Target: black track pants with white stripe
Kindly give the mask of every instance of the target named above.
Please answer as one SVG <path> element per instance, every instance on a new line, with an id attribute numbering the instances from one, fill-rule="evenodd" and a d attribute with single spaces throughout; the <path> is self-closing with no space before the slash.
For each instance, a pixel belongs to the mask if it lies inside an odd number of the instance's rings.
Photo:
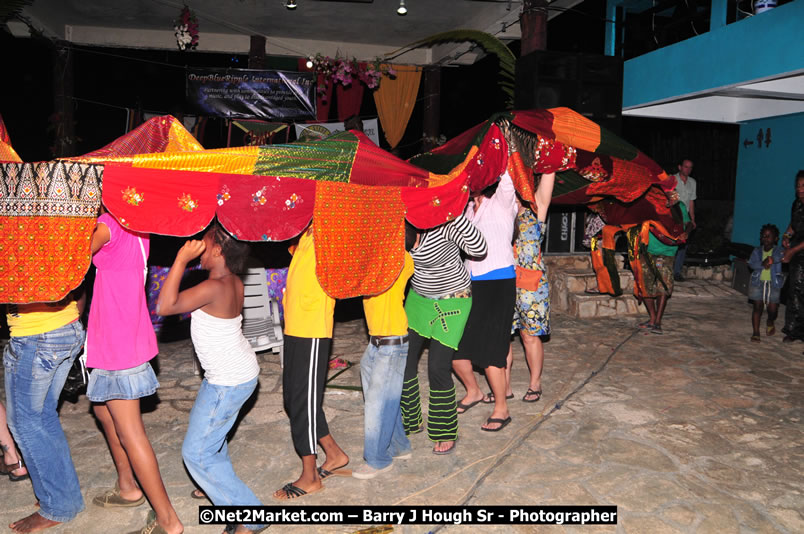
<path id="1" fill-rule="evenodd" d="M 328 366 L 328 357 L 332 342 L 332 338 L 303 338 L 285 335 L 284 342 L 283 396 L 284 404 L 290 420 L 292 438 L 295 450 L 300 456 L 315 455 L 318 440 L 329 435 L 329 430 L 322 406 Z"/>

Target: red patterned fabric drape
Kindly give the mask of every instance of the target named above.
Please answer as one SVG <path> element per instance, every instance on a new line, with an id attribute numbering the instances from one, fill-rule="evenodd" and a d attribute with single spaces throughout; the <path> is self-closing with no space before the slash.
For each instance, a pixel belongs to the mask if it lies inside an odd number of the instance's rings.
<path id="1" fill-rule="evenodd" d="M 354 79 L 350 86 L 346 87 L 339 84 L 336 89 L 337 99 L 337 104 L 338 120 L 343 121 L 353 115 L 359 115 L 364 93 L 364 83 Z M 366 65 L 365 63 L 359 63 L 360 69 L 364 69 Z"/>

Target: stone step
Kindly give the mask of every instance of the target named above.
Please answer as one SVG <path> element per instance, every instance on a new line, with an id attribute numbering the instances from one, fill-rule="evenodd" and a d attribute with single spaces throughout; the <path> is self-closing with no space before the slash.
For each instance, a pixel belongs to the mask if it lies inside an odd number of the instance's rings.
<path id="1" fill-rule="evenodd" d="M 610 317 L 614 316 L 637 315 L 641 312 L 637 300 L 632 294 L 625 294 L 616 298 L 609 295 L 592 295 L 584 293 L 569 293 L 567 313 L 575 317 L 582 318 Z"/>
<path id="2" fill-rule="evenodd" d="M 597 290 L 597 277 L 594 271 L 569 270 L 557 274 L 557 278 L 566 280 L 566 289 L 571 293 L 578 293 L 590 290 Z M 621 287 L 625 293 L 633 292 L 634 282 L 633 273 L 629 270 L 622 269 L 618 271 Z"/>

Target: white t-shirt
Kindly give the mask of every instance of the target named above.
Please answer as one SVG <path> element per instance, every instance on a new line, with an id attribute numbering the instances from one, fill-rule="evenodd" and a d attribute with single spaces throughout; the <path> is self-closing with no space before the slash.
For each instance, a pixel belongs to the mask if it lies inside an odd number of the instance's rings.
<path id="1" fill-rule="evenodd" d="M 676 191 L 678 194 L 680 200 L 687 206 L 689 206 L 690 202 L 696 200 L 697 196 L 696 189 L 696 182 L 694 178 L 688 177 L 685 184 L 678 172 L 674 175 L 676 178 Z"/>

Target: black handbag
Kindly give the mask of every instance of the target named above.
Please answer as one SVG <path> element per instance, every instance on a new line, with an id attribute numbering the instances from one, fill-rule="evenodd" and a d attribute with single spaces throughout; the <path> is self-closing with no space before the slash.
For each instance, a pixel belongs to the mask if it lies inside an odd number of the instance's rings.
<path id="1" fill-rule="evenodd" d="M 85 390 L 88 382 L 86 369 L 81 354 L 74 361 L 68 373 L 64 386 L 62 390 L 62 394 L 75 399 Z"/>

